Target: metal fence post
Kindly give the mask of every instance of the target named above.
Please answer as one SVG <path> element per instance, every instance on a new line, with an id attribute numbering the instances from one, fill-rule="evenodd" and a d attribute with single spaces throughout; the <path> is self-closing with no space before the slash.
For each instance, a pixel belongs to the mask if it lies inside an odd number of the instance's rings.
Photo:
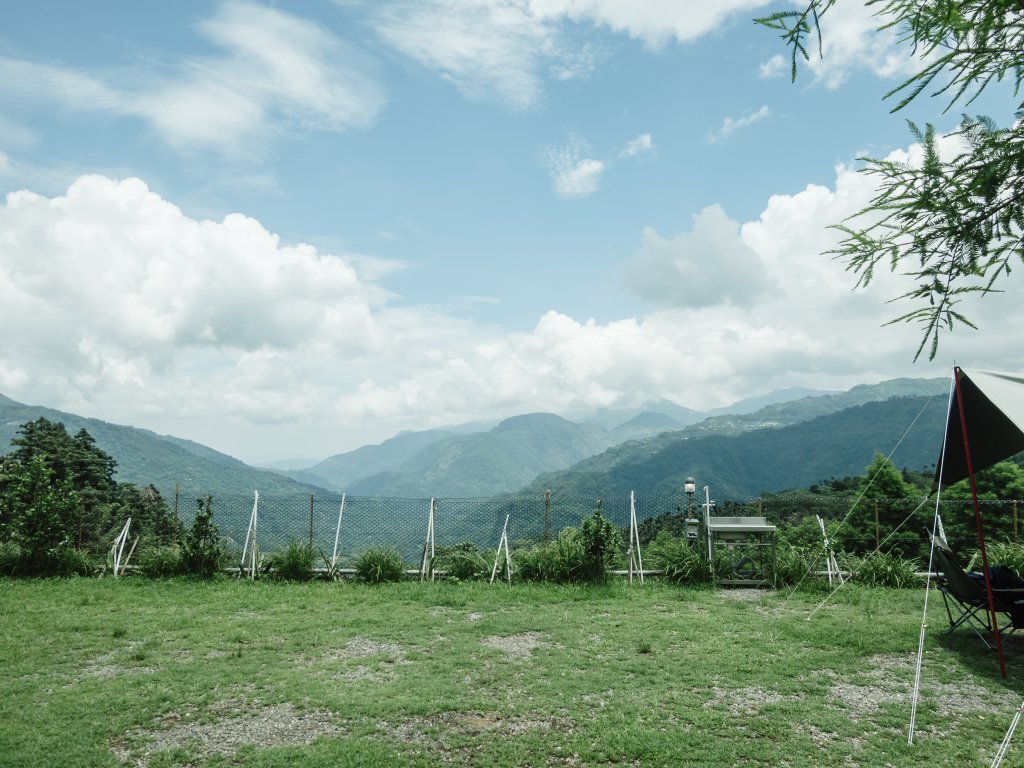
<path id="1" fill-rule="evenodd" d="M 550 509 L 551 494 L 551 490 L 546 490 L 545 495 L 544 529 L 544 545 L 547 546 L 549 542 Z"/>
<path id="2" fill-rule="evenodd" d="M 311 492 L 309 499 L 309 548 L 311 552 L 313 548 L 314 522 L 314 502 L 315 496 Z"/>

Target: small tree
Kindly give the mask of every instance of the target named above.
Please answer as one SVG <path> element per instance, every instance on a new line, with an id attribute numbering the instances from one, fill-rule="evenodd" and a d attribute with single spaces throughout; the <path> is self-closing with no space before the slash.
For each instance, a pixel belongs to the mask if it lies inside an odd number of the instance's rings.
<path id="1" fill-rule="evenodd" d="M 597 509 L 592 516 L 582 521 L 580 532 L 584 550 L 582 573 L 583 580 L 591 582 L 604 582 L 607 578 L 608 572 L 622 546 L 622 538 L 619 530 L 603 517 L 601 500 L 597 500 Z"/>
<path id="2" fill-rule="evenodd" d="M 224 554 L 220 541 L 219 530 L 213 522 L 212 497 L 208 495 L 206 499 L 198 498 L 196 516 L 190 528 L 186 533 L 182 545 L 182 561 L 185 572 L 205 578 L 210 578 L 217 572 Z"/>
<path id="3" fill-rule="evenodd" d="M 850 552 L 861 554 L 872 551 L 880 545 L 880 549 L 902 557 L 917 556 L 920 545 L 920 535 L 915 521 L 904 522 L 911 510 L 912 488 L 906 483 L 901 472 L 881 453 L 876 453 L 874 460 L 867 469 L 858 492 L 859 503 L 849 516 L 841 532 L 845 548 Z"/>

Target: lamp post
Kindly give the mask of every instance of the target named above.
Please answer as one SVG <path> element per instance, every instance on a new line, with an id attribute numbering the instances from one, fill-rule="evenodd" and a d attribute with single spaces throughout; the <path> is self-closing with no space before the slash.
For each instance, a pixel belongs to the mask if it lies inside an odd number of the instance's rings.
<path id="1" fill-rule="evenodd" d="M 693 518 L 692 511 L 692 501 L 696 488 L 695 480 L 691 477 L 687 477 L 684 482 L 684 491 L 687 496 L 687 509 L 686 530 L 688 539 L 697 539 L 699 534 L 698 531 L 698 521 Z"/>

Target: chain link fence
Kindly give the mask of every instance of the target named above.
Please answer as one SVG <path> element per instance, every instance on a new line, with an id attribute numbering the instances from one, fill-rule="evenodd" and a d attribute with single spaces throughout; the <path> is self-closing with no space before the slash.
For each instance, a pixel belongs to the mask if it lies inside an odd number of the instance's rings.
<path id="1" fill-rule="evenodd" d="M 419 564 L 433 510 L 434 544 L 439 549 L 468 543 L 480 550 L 497 548 L 507 519 L 509 542 L 513 549 L 547 543 L 568 527 L 577 527 L 600 506 L 604 517 L 626 534 L 630 527 L 631 495 L 617 494 L 601 498 L 546 493 L 486 498 L 434 498 L 344 497 L 333 494 L 279 497 L 259 495 L 256 519 L 256 543 L 262 553 L 270 554 L 284 549 L 292 542 L 310 546 L 326 559 L 334 555 L 336 540 L 339 565 L 348 566 L 356 555 L 369 548 L 397 549 L 408 564 Z M 807 531 L 819 515 L 826 523 L 867 526 L 869 540 L 873 518 L 881 539 L 884 527 L 902 526 L 903 530 L 918 535 L 924 526 L 930 527 L 935 510 L 934 500 L 895 499 L 863 500 L 857 503 L 857 523 L 852 522 L 856 498 L 799 492 L 748 499 L 711 498 L 711 515 L 758 516 L 777 526 L 782 537 L 802 524 Z M 660 530 L 684 536 L 687 518 L 704 516 L 703 495 L 632 495 L 641 543 L 646 546 Z M 250 526 L 256 495 L 214 497 L 214 521 L 230 547 L 241 553 Z M 1016 500 L 981 501 L 988 539 L 1019 542 L 1018 514 L 1021 503 Z M 975 529 L 970 499 L 942 499 L 940 511 L 949 531 L 964 538 Z M 189 526 L 195 514 L 195 500 L 174 499 L 174 516 L 182 528 Z"/>

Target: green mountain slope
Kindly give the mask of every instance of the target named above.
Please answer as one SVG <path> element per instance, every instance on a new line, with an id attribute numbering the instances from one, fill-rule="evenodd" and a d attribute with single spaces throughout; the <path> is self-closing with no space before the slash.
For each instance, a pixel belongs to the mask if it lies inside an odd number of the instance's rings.
<path id="1" fill-rule="evenodd" d="M 6 453 L 23 423 L 41 417 L 64 424 L 70 434 L 84 428 L 93 436 L 98 446 L 117 461 L 116 480 L 142 486 L 152 484 L 168 499 L 172 499 L 178 483 L 183 500 L 209 494 L 216 496 L 250 494 L 257 488 L 262 493 L 299 495 L 314 492 L 322 493 L 323 489 L 299 483 L 273 472 L 255 469 L 232 457 L 192 441 L 158 434 L 148 430 L 118 425 L 39 406 L 30 406 L 0 395 L 0 453 Z"/>
<path id="2" fill-rule="evenodd" d="M 876 451 L 888 455 L 899 442 L 892 459 L 897 466 L 920 470 L 934 464 L 939 451 L 947 402 L 943 396 L 898 398 L 856 406 L 785 427 L 764 428 L 731 435 L 690 436 L 687 430 L 621 445 L 583 461 L 567 470 L 543 475 L 527 487 L 526 492 L 539 493 L 546 489 L 568 494 L 628 494 L 632 489 L 646 493 L 670 493 L 679 491 L 686 476 L 695 477 L 699 486 L 708 485 L 719 498 L 749 499 L 762 493 L 807 486 L 824 479 L 860 474 L 871 461 Z M 912 423 L 913 427 L 900 443 L 900 438 Z"/>
<path id="3" fill-rule="evenodd" d="M 597 428 L 576 424 L 552 414 L 528 414 L 507 419 L 488 432 L 450 438 L 428 445 L 394 470 L 361 480 L 347 490 L 354 495 L 377 495 L 407 497 L 443 496 L 448 497 L 483 497 L 509 492 L 526 484 L 541 472 L 567 467 L 606 448 L 609 444 L 607 433 Z"/>
<path id="4" fill-rule="evenodd" d="M 334 455 L 304 470 L 286 473 L 297 480 L 303 480 L 343 492 L 359 480 L 395 470 L 424 448 L 440 441 L 457 436 L 456 432 L 443 430 L 429 430 L 400 434 L 377 445 L 368 445 L 347 453 Z"/>

